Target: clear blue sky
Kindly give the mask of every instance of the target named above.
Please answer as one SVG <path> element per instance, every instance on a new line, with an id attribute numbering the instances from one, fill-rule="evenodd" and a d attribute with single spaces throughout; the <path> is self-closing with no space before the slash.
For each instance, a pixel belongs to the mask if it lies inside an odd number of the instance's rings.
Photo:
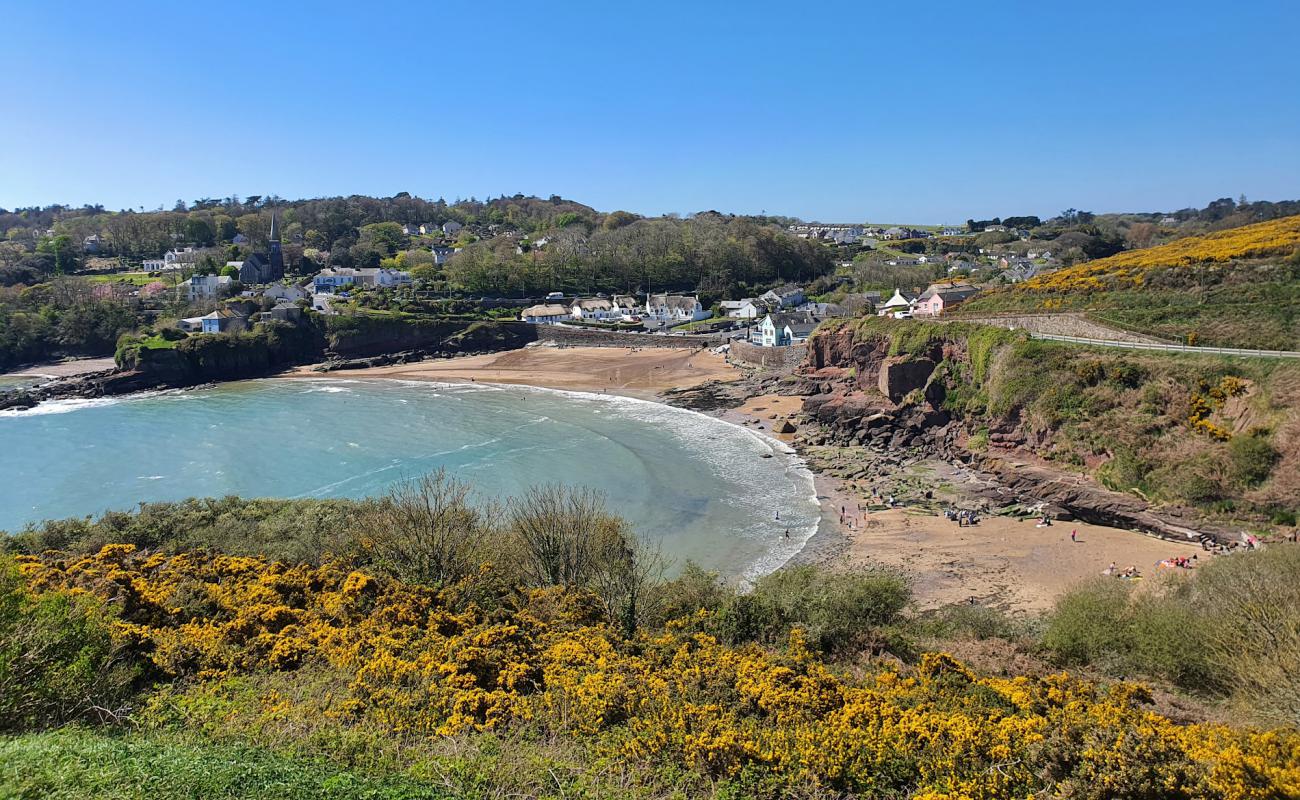
<path id="1" fill-rule="evenodd" d="M 0 26 L 0 208 L 63 202 L 153 208 L 203 196 L 274 194 L 289 198 L 359 193 L 385 196 L 404 191 L 430 198 L 556 193 L 607 210 L 619 208 L 650 214 L 707 210 L 780 213 L 820 220 L 937 223 L 1025 213 L 1052 215 L 1069 206 L 1093 211 L 1172 210 L 1226 196 L 1276 200 L 1300 197 L 1300 3 L 1284 0 L 1222 2 L 713 2 L 326 2 L 45 2 L 7 3 Z"/>

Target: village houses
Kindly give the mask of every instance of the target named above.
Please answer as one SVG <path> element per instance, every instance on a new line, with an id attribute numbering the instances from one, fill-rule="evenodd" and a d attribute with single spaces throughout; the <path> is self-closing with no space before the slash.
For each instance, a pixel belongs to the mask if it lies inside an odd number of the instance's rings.
<path id="1" fill-rule="evenodd" d="M 917 302 L 917 295 L 896 288 L 892 297 L 881 305 L 877 306 L 877 316 L 891 316 L 898 318 L 905 316 L 910 316 Z"/>
<path id="2" fill-rule="evenodd" d="M 708 310 L 704 309 L 696 296 L 661 294 L 652 294 L 647 297 L 645 308 L 645 316 L 654 321 L 675 323 L 682 322 L 690 322 L 708 318 L 711 314 Z"/>
<path id="3" fill-rule="evenodd" d="M 354 285 L 360 288 L 391 288 L 409 285 L 414 281 L 409 272 L 384 268 L 328 268 L 320 271 L 313 279 L 313 291 L 317 293 L 331 293 Z"/>
<path id="4" fill-rule="evenodd" d="M 756 319 L 760 314 L 760 307 L 753 298 L 744 298 L 739 300 L 727 300 L 721 301 L 720 306 L 723 315 L 730 318 L 741 319 Z"/>
<path id="5" fill-rule="evenodd" d="M 757 331 L 755 344 L 765 347 L 782 347 L 805 342 L 819 322 L 811 314 L 801 313 L 777 313 L 766 314 Z"/>
<path id="6" fill-rule="evenodd" d="M 572 309 L 557 303 L 552 304 L 539 304 L 525 308 L 521 313 L 521 320 L 526 323 L 542 325 L 549 324 L 557 324 L 572 319 Z"/>
<path id="7" fill-rule="evenodd" d="M 968 299 L 976 295 L 980 291 L 977 287 L 967 284 L 937 283 L 929 286 L 919 297 L 912 313 L 919 315 L 938 316 Z"/>
<path id="8" fill-rule="evenodd" d="M 186 298 L 190 302 L 216 299 L 230 294 L 234 289 L 232 277 L 223 275 L 194 275 L 182 284 Z"/>

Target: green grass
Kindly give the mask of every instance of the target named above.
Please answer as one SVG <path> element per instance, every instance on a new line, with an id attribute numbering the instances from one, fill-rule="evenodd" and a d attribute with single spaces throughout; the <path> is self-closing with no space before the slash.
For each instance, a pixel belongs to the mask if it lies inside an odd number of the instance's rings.
<path id="1" fill-rule="evenodd" d="M 179 340 L 169 340 L 157 334 L 144 339 L 141 343 L 142 347 L 150 349 L 174 349 Z"/>
<path id="2" fill-rule="evenodd" d="M 431 800 L 454 797 L 434 787 L 399 778 L 374 778 L 338 768 L 323 760 L 296 759 L 245 746 L 199 742 L 176 735 L 151 734 L 117 735 L 80 728 L 69 728 L 55 731 L 0 738 L 0 798 L 19 800 L 79 800 L 84 797 L 105 800 L 157 800 L 213 798 L 269 800 L 307 798 L 329 798 L 333 800 L 411 800 L 427 798 Z"/>
<path id="3" fill-rule="evenodd" d="M 87 276 L 87 280 L 93 283 L 129 283 L 136 286 L 143 286 L 161 279 L 144 272 L 127 272 L 123 273 L 112 273 Z"/>
<path id="4" fill-rule="evenodd" d="M 710 331 L 720 326 L 726 326 L 739 321 L 733 318 L 715 316 L 707 319 L 692 322 L 682 325 L 674 327 L 673 330 L 680 331 L 689 331 L 706 330 Z"/>

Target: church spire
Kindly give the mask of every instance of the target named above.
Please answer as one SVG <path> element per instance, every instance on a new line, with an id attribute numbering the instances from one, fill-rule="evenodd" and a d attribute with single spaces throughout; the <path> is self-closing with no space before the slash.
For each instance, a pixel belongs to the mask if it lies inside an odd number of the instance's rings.
<path id="1" fill-rule="evenodd" d="M 273 211 L 272 213 L 269 240 L 273 242 L 280 242 L 276 215 Z"/>

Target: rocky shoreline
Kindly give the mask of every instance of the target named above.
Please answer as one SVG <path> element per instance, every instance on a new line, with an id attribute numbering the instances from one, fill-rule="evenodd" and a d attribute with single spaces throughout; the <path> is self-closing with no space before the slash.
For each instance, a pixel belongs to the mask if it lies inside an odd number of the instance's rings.
<path id="1" fill-rule="evenodd" d="M 907 366 L 882 357 L 874 377 L 880 392 L 861 392 L 862 378 L 834 368 L 809 369 L 785 374 L 755 373 L 740 382 L 712 382 L 664 393 L 665 402 L 705 412 L 736 407 L 755 395 L 778 394 L 803 397 L 802 411 L 787 421 L 796 432 L 790 442 L 817 476 L 841 481 L 880 503 L 892 497 L 898 504 L 939 513 L 954 506 L 987 514 L 1024 518 L 1046 514 L 1059 521 L 1076 521 L 1136 531 L 1183 543 L 1207 537 L 1222 545 L 1236 542 L 1237 531 L 1204 518 L 1192 509 L 1169 506 L 1155 507 L 1141 498 L 1105 489 L 1084 476 L 1065 472 L 1039 462 L 1016 448 L 1022 443 L 1010 434 L 996 435 L 983 453 L 965 447 L 970 431 L 941 408 L 943 394 L 929 378 L 935 363 Z M 832 536 L 810 544 L 814 549 L 835 548 Z M 920 402 L 899 404 L 907 396 Z M 807 558 L 823 560 L 810 552 Z"/>

